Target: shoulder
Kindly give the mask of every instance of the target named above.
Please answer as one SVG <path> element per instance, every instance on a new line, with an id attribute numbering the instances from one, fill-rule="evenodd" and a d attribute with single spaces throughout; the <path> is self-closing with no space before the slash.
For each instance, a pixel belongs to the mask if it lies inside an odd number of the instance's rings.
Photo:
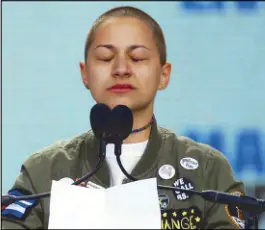
<path id="1" fill-rule="evenodd" d="M 88 132 L 75 136 L 70 139 L 66 139 L 57 141 L 52 144 L 45 147 L 33 153 L 28 156 L 23 164 L 26 168 L 34 166 L 41 165 L 46 162 L 52 162 L 59 161 L 62 163 L 66 161 L 70 161 L 79 158 L 80 155 L 82 151 L 80 151 L 80 150 L 85 143 L 85 142 L 88 138 L 88 141 L 93 136 L 91 131 L 88 131 Z"/>
<path id="2" fill-rule="evenodd" d="M 221 164 L 226 167 L 231 168 L 229 163 L 225 155 L 221 152 L 208 144 L 197 142 L 185 136 L 179 136 L 170 130 L 165 128 L 159 127 L 159 130 L 162 135 L 165 144 L 176 146 L 172 149 L 175 149 L 175 154 L 177 154 L 179 158 L 191 157 L 200 160 L 200 161 L 205 163 L 205 167 L 207 167 L 211 164 Z"/>

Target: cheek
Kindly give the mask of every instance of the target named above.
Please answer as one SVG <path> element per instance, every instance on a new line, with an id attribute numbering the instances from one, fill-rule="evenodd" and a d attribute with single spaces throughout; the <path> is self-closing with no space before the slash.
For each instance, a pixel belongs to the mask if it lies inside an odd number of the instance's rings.
<path id="1" fill-rule="evenodd" d="M 91 88 L 100 88 L 105 86 L 108 78 L 108 71 L 104 68 L 93 67 L 88 69 L 90 69 L 90 71 L 88 71 L 88 82 Z"/>
<path id="2" fill-rule="evenodd" d="M 143 87 L 154 88 L 158 87 L 160 79 L 160 72 L 161 70 L 152 66 L 147 66 L 143 68 L 142 68 L 137 71 L 137 75 L 139 79 L 139 81 Z"/>

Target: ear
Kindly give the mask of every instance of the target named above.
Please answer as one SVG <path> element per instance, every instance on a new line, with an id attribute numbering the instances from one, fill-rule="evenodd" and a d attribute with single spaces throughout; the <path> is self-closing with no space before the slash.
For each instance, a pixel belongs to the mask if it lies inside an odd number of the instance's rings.
<path id="1" fill-rule="evenodd" d="M 171 71 L 171 65 L 170 63 L 166 63 L 162 68 L 162 71 L 160 80 L 158 88 L 158 90 L 162 90 L 166 88 L 167 88 L 167 87 L 169 83 Z"/>
<path id="2" fill-rule="evenodd" d="M 82 80 L 86 88 L 89 89 L 89 84 L 88 77 L 85 64 L 84 62 L 80 62 L 80 71 L 82 78 Z"/>

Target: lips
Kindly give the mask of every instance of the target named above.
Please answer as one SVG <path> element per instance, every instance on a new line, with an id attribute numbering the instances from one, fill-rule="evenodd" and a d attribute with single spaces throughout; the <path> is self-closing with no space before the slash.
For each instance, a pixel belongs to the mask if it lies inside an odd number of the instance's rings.
<path id="1" fill-rule="evenodd" d="M 128 92 L 133 90 L 134 88 L 132 85 L 128 84 L 117 84 L 115 85 L 114 85 L 108 89 L 112 92 L 119 93 L 121 93 Z"/>

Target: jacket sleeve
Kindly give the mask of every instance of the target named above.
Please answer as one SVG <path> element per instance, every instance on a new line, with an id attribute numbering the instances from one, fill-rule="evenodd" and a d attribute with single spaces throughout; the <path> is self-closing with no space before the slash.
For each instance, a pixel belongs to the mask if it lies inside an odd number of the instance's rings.
<path id="1" fill-rule="evenodd" d="M 235 180 L 233 171 L 230 165 L 225 157 L 219 152 L 211 149 L 210 157 L 206 167 L 206 173 L 205 177 L 207 181 L 207 189 L 213 190 L 230 193 L 236 195 L 240 194 L 245 195 L 245 189 L 243 183 Z M 208 201 L 206 202 L 205 223 L 205 227 L 208 229 L 244 229 L 245 225 L 244 214 L 239 208 L 233 205 L 227 205 L 215 203 Z"/>
<path id="2" fill-rule="evenodd" d="M 2 223 L 2 229 L 43 229 L 43 211 L 40 203 L 36 200 L 28 200 L 24 201 L 17 201 L 4 207 L 2 206 L 2 211 L 1 215 Z M 35 190 L 28 173 L 23 165 L 19 174 L 16 179 L 15 184 L 9 192 L 9 194 L 14 194 L 26 195 L 35 194 Z"/>

